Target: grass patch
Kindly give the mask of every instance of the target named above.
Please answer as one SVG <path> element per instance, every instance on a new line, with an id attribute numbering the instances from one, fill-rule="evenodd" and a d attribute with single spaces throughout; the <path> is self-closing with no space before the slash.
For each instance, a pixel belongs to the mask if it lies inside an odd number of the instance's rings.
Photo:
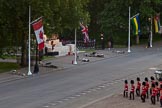
<path id="1" fill-rule="evenodd" d="M 54 56 L 43 56 L 42 60 L 47 60 L 54 59 L 56 57 Z"/>
<path id="2" fill-rule="evenodd" d="M 1 55 L 0 58 L 5 59 L 16 59 L 16 56 L 12 55 Z"/>
<path id="3" fill-rule="evenodd" d="M 0 62 L 0 73 L 7 72 L 11 70 L 17 69 L 16 70 L 20 68 L 20 65 L 16 63 L 4 62 Z"/>

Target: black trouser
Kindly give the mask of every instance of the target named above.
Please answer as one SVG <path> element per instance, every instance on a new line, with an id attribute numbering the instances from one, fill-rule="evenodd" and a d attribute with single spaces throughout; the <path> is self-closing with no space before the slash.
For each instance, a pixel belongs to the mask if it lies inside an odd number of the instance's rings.
<path id="1" fill-rule="evenodd" d="M 151 96 L 151 100 L 152 104 L 155 104 L 156 103 L 155 96 Z"/>
<path id="2" fill-rule="evenodd" d="M 146 94 L 147 100 L 149 97 L 149 89 L 148 91 L 147 89 Z"/>
<path id="3" fill-rule="evenodd" d="M 160 93 L 158 91 L 157 96 L 157 101 L 159 101 Z"/>
<path id="4" fill-rule="evenodd" d="M 136 95 L 139 96 L 140 96 L 140 89 L 136 89 Z"/>
<path id="5" fill-rule="evenodd" d="M 162 99 L 160 99 L 160 104 L 162 108 Z"/>
<path id="6" fill-rule="evenodd" d="M 125 91 L 124 89 L 123 97 L 128 97 L 128 91 Z"/>
<path id="7" fill-rule="evenodd" d="M 133 99 L 134 101 L 134 92 L 130 92 L 130 100 Z"/>
<path id="8" fill-rule="evenodd" d="M 141 97 L 142 102 L 145 102 L 146 96 L 147 95 L 142 94 Z"/>

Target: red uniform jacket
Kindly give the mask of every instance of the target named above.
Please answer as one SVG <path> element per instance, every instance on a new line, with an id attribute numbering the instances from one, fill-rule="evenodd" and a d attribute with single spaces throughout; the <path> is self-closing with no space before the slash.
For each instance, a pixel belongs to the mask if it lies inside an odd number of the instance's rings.
<path id="1" fill-rule="evenodd" d="M 140 91 L 141 85 L 140 81 L 139 80 L 137 83 L 137 89 L 139 89 Z"/>
<path id="2" fill-rule="evenodd" d="M 124 90 L 128 92 L 128 84 L 125 84 Z"/>
<path id="3" fill-rule="evenodd" d="M 134 92 L 135 91 L 135 87 L 133 83 L 131 86 L 131 91 L 129 92 Z"/>
<path id="4" fill-rule="evenodd" d="M 142 87 L 142 91 L 141 95 L 146 95 L 147 88 L 144 86 Z"/>
<path id="5" fill-rule="evenodd" d="M 149 88 L 149 83 L 147 81 L 146 83 L 146 88 L 147 92 Z"/>
<path id="6" fill-rule="evenodd" d="M 157 92 L 157 90 L 158 89 L 154 88 L 152 90 L 152 95 L 150 96 L 156 96 Z"/>

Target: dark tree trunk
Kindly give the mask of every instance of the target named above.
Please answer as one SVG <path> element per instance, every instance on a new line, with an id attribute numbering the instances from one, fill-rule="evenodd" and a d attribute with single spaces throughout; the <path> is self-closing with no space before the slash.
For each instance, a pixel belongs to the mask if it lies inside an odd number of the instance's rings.
<path id="1" fill-rule="evenodd" d="M 22 43 L 21 54 L 22 52 L 21 61 L 21 66 L 24 66 L 22 67 L 27 66 L 27 35 L 24 34 L 26 33 L 23 33 L 22 38 Z"/>

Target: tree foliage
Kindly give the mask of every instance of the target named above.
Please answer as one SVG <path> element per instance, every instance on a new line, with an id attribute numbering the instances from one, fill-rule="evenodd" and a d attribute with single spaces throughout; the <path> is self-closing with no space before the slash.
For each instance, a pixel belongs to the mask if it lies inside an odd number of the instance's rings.
<path id="1" fill-rule="evenodd" d="M 106 34 L 111 34 L 117 31 L 121 31 L 121 29 L 123 33 L 128 31 L 128 8 L 130 5 L 131 9 L 131 16 L 136 15 L 134 14 L 140 13 L 141 26 L 143 26 L 145 28 L 144 26 L 146 26 L 148 22 L 148 18 L 151 17 L 155 16 L 156 14 L 160 12 L 160 8 L 162 4 L 161 3 L 162 1 L 160 0 L 145 0 L 141 1 L 131 0 L 119 0 L 117 1 L 113 1 L 107 2 L 104 9 L 101 13 L 100 15 L 100 19 L 101 29 L 102 29 L 108 33 Z M 146 28 L 145 30 L 142 31 L 146 31 Z M 108 30 L 110 31 L 107 31 Z"/>
<path id="2" fill-rule="evenodd" d="M 111 36 L 115 37 L 115 36 L 121 40 L 123 40 L 119 37 L 127 36 L 128 30 L 128 18 L 129 14 L 128 9 L 129 11 L 129 5 L 131 8 L 131 16 L 136 15 L 134 14 L 140 13 L 141 27 L 143 30 L 141 31 L 145 33 L 147 31 L 147 27 L 150 22 L 148 22 L 148 18 L 154 16 L 161 11 L 162 4 L 162 0 L 145 0 L 141 1 L 133 0 L 101 0 L 100 4 L 99 2 L 95 0 L 91 0 L 90 2 L 91 6 L 90 10 L 91 20 L 91 26 L 96 26 L 90 31 L 96 31 L 96 27 L 99 32 L 103 31 L 105 34 L 105 36 Z M 96 21 L 97 18 L 97 23 Z M 95 5 L 92 5 L 93 4 Z M 97 28 L 98 27 L 100 28 Z"/>
<path id="3" fill-rule="evenodd" d="M 128 7 L 131 6 L 131 16 L 136 15 L 134 14 L 140 13 L 140 16 L 142 32 L 147 32 L 147 27 L 149 23 L 148 18 L 154 16 L 158 13 L 162 11 L 162 0 L 144 0 L 140 1 L 134 0 L 80 0 L 10 0 L 8 1 L 4 0 L 0 0 L 0 33 L 1 31 L 0 38 L 0 53 L 2 53 L 2 48 L 9 46 L 21 46 L 22 52 L 22 62 L 21 60 L 22 65 L 26 65 L 27 51 L 28 31 L 29 9 L 29 4 L 31 7 L 31 19 L 32 21 L 42 16 L 43 18 L 43 25 L 45 30 L 45 34 L 49 36 L 53 33 L 64 34 L 68 35 L 68 33 L 74 31 L 74 28 L 79 28 L 79 21 L 82 20 L 89 25 L 90 38 L 99 39 L 99 33 L 104 32 L 107 39 L 109 36 L 118 37 L 119 41 L 121 38 L 120 34 L 127 36 L 128 28 Z M 32 39 L 36 37 L 32 34 Z M 31 33 L 34 34 L 33 29 Z"/>
<path id="4" fill-rule="evenodd" d="M 32 21 L 42 16 L 43 17 L 43 21 L 45 32 L 45 33 L 49 35 L 52 33 L 60 33 L 64 32 L 65 29 L 72 30 L 76 27 L 78 27 L 80 18 L 84 18 L 88 20 L 89 20 L 89 15 L 87 11 L 86 12 L 86 8 L 88 1 L 88 0 L 38 0 L 11 0 L 7 1 L 5 0 L 1 0 L 0 3 L 0 25 L 1 31 L 0 38 L 1 42 L 0 46 L 1 50 L 4 46 L 11 45 L 9 46 L 16 45 L 21 46 L 22 53 L 21 62 L 22 66 L 26 65 L 27 51 L 28 31 L 29 11 L 29 4 L 31 7 L 31 19 Z"/>

